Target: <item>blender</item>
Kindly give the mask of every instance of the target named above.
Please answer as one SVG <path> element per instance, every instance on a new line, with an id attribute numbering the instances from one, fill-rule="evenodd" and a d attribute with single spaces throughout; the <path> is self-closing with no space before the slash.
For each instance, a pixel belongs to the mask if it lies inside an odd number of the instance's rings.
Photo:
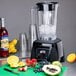
<path id="1" fill-rule="evenodd" d="M 35 38 L 32 43 L 31 58 L 35 58 L 39 60 L 38 61 L 42 60 L 46 60 L 50 61 L 50 62 L 59 60 L 60 61 L 64 61 L 64 53 L 62 41 L 60 38 L 57 38 L 56 31 L 57 23 L 57 19 L 58 5 L 59 5 L 58 2 L 40 2 L 35 4 L 37 5 L 33 8 L 32 21 L 33 24 L 31 25 L 33 25 L 37 28 L 35 28 L 35 32 L 34 37 L 31 38 L 34 38 L 35 36 Z M 33 18 L 34 15 L 34 20 Z"/>

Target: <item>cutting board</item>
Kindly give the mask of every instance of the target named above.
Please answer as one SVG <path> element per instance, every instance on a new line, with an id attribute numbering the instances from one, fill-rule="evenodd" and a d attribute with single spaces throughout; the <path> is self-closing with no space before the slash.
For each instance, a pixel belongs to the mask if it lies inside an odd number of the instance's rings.
<path id="1" fill-rule="evenodd" d="M 28 70 L 24 72 L 22 72 L 18 71 L 18 68 L 10 68 L 8 64 L 1 66 L 0 69 L 0 76 L 49 76 L 47 75 L 43 72 L 39 72 L 35 73 L 34 70 L 34 68 L 30 67 L 32 68 L 28 68 Z M 68 67 L 64 66 L 63 65 L 61 73 L 57 76 L 63 76 L 64 72 L 68 69 L 66 68 Z M 7 68 L 11 70 L 19 73 L 18 75 L 4 70 L 4 68 Z"/>

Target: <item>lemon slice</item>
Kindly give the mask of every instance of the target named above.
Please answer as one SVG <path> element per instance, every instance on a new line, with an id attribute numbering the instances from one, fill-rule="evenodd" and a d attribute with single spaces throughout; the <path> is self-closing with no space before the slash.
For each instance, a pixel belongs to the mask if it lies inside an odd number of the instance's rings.
<path id="1" fill-rule="evenodd" d="M 12 63 L 11 62 L 10 67 L 14 68 L 18 67 L 18 64 L 16 63 Z"/>
<path id="2" fill-rule="evenodd" d="M 10 56 L 7 58 L 7 63 L 10 64 L 14 64 L 19 62 L 19 57 L 14 55 Z"/>
<path id="3" fill-rule="evenodd" d="M 18 64 L 19 67 L 25 66 L 25 62 L 20 61 Z"/>

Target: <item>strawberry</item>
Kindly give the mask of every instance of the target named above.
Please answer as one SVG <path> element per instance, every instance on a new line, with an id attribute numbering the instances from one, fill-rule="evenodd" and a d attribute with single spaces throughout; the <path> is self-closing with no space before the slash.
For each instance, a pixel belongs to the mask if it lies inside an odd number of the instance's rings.
<path id="1" fill-rule="evenodd" d="M 31 66 L 32 65 L 32 61 L 30 59 L 26 59 L 26 64 L 27 66 Z"/>
<path id="2" fill-rule="evenodd" d="M 30 62 L 30 59 L 27 58 L 25 62 L 28 63 Z"/>
<path id="3" fill-rule="evenodd" d="M 32 66 L 34 67 L 36 65 L 37 61 L 38 60 L 33 58 L 31 61 L 32 61 Z"/>
<path id="4" fill-rule="evenodd" d="M 26 65 L 29 66 L 35 66 L 37 62 L 37 59 L 33 58 L 34 59 L 29 60 L 31 59 L 26 59 Z"/>
<path id="5" fill-rule="evenodd" d="M 32 61 L 33 62 L 37 62 L 37 59 L 33 58 Z"/>
<path id="6" fill-rule="evenodd" d="M 25 68 L 23 66 L 22 71 L 25 71 Z"/>
<path id="7" fill-rule="evenodd" d="M 33 64 L 32 60 L 29 62 L 31 66 Z"/>
<path id="8" fill-rule="evenodd" d="M 22 68 L 17 69 L 20 71 L 22 71 Z"/>
<path id="9" fill-rule="evenodd" d="M 20 71 L 25 71 L 25 68 L 23 67 L 18 69 Z"/>

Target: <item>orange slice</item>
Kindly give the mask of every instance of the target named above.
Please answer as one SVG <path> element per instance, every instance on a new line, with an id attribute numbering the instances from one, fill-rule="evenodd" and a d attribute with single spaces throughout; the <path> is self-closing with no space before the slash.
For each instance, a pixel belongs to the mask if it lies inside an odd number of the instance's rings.
<path id="1" fill-rule="evenodd" d="M 75 53 L 71 53 L 67 56 L 67 60 L 70 64 L 71 63 L 75 62 L 76 58 L 76 57 Z"/>

